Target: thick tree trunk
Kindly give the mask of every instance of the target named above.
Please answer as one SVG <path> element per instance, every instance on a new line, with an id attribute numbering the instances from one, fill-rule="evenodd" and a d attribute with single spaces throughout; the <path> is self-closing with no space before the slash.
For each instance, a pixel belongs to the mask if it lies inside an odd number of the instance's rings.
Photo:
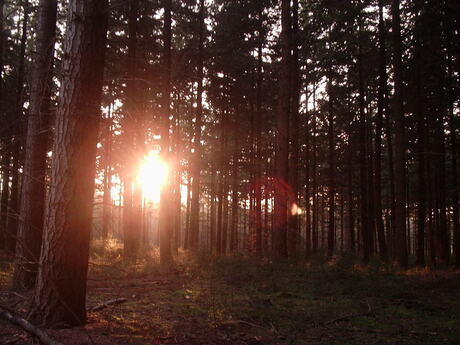
<path id="1" fill-rule="evenodd" d="M 35 324 L 50 326 L 63 325 L 83 325 L 86 320 L 85 300 L 94 189 L 96 147 L 97 139 L 105 55 L 108 5 L 105 0 L 71 0 L 69 6 L 69 19 L 65 42 L 65 59 L 63 65 L 63 77 L 55 126 L 56 130 L 53 157 L 50 195 L 48 200 L 40 267 L 30 315 Z"/>

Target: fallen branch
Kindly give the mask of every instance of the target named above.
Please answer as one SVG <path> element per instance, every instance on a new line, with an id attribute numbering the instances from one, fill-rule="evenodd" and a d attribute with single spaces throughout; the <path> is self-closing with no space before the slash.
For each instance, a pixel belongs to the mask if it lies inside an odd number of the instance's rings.
<path id="1" fill-rule="evenodd" d="M 53 339 L 47 334 L 43 331 L 33 325 L 28 321 L 18 316 L 13 315 L 13 313 L 5 309 L 4 307 L 0 306 L 0 317 L 3 319 L 21 327 L 23 329 L 29 333 L 37 337 L 43 344 L 48 345 L 63 345 L 63 344 Z"/>
<path id="2" fill-rule="evenodd" d="M 118 298 L 116 299 L 110 300 L 104 303 L 97 305 L 92 308 L 88 309 L 92 312 L 99 311 L 108 307 L 112 305 L 116 305 L 121 304 L 126 302 L 128 300 L 125 298 Z"/>

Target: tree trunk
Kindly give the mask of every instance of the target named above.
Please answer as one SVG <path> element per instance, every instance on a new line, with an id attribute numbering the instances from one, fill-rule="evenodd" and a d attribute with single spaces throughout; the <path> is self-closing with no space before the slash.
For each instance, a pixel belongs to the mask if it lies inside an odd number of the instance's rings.
<path id="1" fill-rule="evenodd" d="M 205 11 L 204 0 L 200 0 L 200 14 L 199 37 L 197 76 L 198 85 L 197 94 L 197 103 L 195 127 L 194 140 L 194 158 L 192 164 L 192 188 L 191 211 L 191 248 L 196 251 L 199 247 L 199 210 L 200 188 L 200 180 L 202 160 L 201 129 L 202 125 L 203 95 L 203 82 L 204 74 L 203 61 L 204 57 L 203 53 L 204 45 L 204 31 Z"/>
<path id="2" fill-rule="evenodd" d="M 287 258 L 287 230 L 288 196 L 287 183 L 288 179 L 289 149 L 289 139 L 288 135 L 289 129 L 290 86 L 290 74 L 291 44 L 291 11 L 290 0 L 281 0 L 282 14 L 282 30 L 281 35 L 282 65 L 279 94 L 277 116 L 276 146 L 275 157 L 275 165 L 277 184 L 275 187 L 275 222 L 274 226 L 272 255 L 275 260 L 282 258 Z"/>
<path id="3" fill-rule="evenodd" d="M 363 65 L 362 40 L 362 28 L 361 24 L 362 18 L 360 13 L 359 22 L 360 20 L 359 30 L 358 47 L 359 99 L 359 141 L 360 163 L 360 196 L 361 202 L 360 206 L 361 224 L 361 234 L 363 246 L 363 257 L 364 263 L 368 263 L 371 255 L 371 243 L 369 218 L 368 181 L 368 157 L 366 148 L 367 144 L 365 109 Z"/>
<path id="4" fill-rule="evenodd" d="M 18 235 L 18 242 L 16 250 L 16 264 L 12 287 L 16 289 L 30 289 L 34 286 L 37 274 L 42 238 L 45 207 L 47 151 L 48 147 L 51 114 L 50 101 L 52 84 L 54 45 L 56 32 L 57 0 L 41 0 L 39 6 L 39 19 L 37 33 L 35 68 L 32 70 L 29 111 L 27 129 L 27 136 L 25 148 L 26 153 L 23 173 L 20 212 L 22 220 L 19 224 Z"/>
<path id="5" fill-rule="evenodd" d="M 334 254 L 335 244 L 335 172 L 335 154 L 334 131 L 333 97 L 332 82 L 332 68 L 331 68 L 329 77 L 328 88 L 329 101 L 328 102 L 328 140 L 329 158 L 328 156 L 329 164 L 328 170 L 329 176 L 329 186 L 328 190 L 329 204 L 329 214 L 328 235 L 328 239 L 327 256 L 330 257 Z"/>
<path id="6" fill-rule="evenodd" d="M 406 200 L 405 171 L 406 157 L 405 159 L 406 144 L 404 122 L 403 103 L 402 90 L 403 86 L 402 73 L 402 45 L 401 34 L 400 11 L 400 0 L 392 0 L 392 22 L 394 46 L 394 55 L 393 59 L 394 71 L 394 107 L 393 111 L 394 115 L 395 131 L 395 160 L 394 164 L 395 184 L 395 251 L 397 263 L 402 267 L 406 268 L 408 264 L 408 258 L 406 242 L 406 227 L 405 220 Z"/>
<path id="7" fill-rule="evenodd" d="M 171 47 L 172 33 L 171 26 L 172 22 L 171 13 L 172 0 L 163 0 L 164 14 L 163 39 L 163 79 L 161 139 L 161 148 L 163 159 L 168 162 L 170 158 L 170 140 L 169 136 L 170 122 L 169 118 L 170 114 L 171 72 Z M 163 266 L 167 266 L 171 265 L 173 261 L 171 249 L 171 238 L 173 230 L 172 213 L 172 197 L 170 189 L 171 185 L 171 180 L 174 175 L 173 171 L 169 171 L 168 181 L 161 188 L 159 216 L 160 244 L 160 261 Z M 172 166 L 171 162 L 168 163 Z"/>
<path id="8" fill-rule="evenodd" d="M 263 70 L 263 45 L 264 41 L 263 32 L 263 15 L 262 10 L 259 14 L 258 48 L 257 69 L 256 119 L 256 157 L 254 162 L 256 165 L 254 187 L 255 209 L 255 254 L 260 257 L 262 254 L 262 206 L 261 202 L 262 198 L 262 133 L 262 96 Z"/>
<path id="9" fill-rule="evenodd" d="M 374 194 L 375 204 L 374 208 L 380 260 L 386 261 L 388 256 L 383 222 L 382 201 L 382 185 L 381 172 L 382 168 L 381 159 L 381 148 L 383 121 L 383 115 L 386 110 L 385 107 L 385 98 L 387 81 L 386 66 L 386 55 L 385 32 L 383 13 L 383 0 L 379 0 L 379 67 L 378 105 L 376 124 L 375 143 L 375 151 L 374 160 L 375 164 L 374 175 Z"/>
<path id="10" fill-rule="evenodd" d="M 69 6 L 69 18 L 65 42 L 66 51 L 63 66 L 63 78 L 59 95 L 59 105 L 57 110 L 55 139 L 51 181 L 52 186 L 48 200 L 40 267 L 30 315 L 35 324 L 48 326 L 67 325 L 83 325 L 86 320 L 85 300 L 94 189 L 96 148 L 103 76 L 107 26 L 107 1 L 99 0 L 71 0 Z"/>
<path id="11" fill-rule="evenodd" d="M 293 199 L 290 203 L 294 203 L 299 207 L 299 161 L 300 157 L 299 138 L 299 115 L 300 99 L 301 79 L 299 71 L 299 41 L 298 37 L 299 27 L 298 19 L 299 11 L 299 7 L 298 0 L 294 0 L 292 6 L 292 33 L 290 43 L 292 51 L 292 56 L 290 60 L 291 96 L 290 108 L 291 122 L 291 155 L 289 172 L 290 174 L 290 185 L 292 189 Z M 299 223 L 299 217 L 297 213 L 292 212 L 297 210 L 295 208 L 288 214 L 288 252 L 289 256 L 296 257 Z"/>

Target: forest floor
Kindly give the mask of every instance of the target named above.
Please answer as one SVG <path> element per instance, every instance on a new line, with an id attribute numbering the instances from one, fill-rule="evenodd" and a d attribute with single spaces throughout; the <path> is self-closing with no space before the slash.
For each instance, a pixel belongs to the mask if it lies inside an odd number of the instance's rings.
<path id="1" fill-rule="evenodd" d="M 393 344 L 460 344 L 460 272 L 419 270 L 396 272 L 378 262 L 365 267 L 356 264 L 352 258 L 341 258 L 334 262 L 317 261 L 307 266 L 293 263 L 273 264 L 258 260 L 238 257 L 215 258 L 204 256 L 195 258 L 183 253 L 169 272 L 162 272 L 156 260 L 151 258 L 128 264 L 117 257 L 92 255 L 90 267 L 87 298 L 88 308 L 116 298 L 126 298 L 126 302 L 88 313 L 88 324 L 84 327 L 57 330 L 45 329 L 47 333 L 64 344 L 73 345 L 81 344 L 112 345 L 135 344 L 178 344 L 252 345 L 261 344 Z M 28 294 L 18 295 L 10 291 L 11 267 L 3 263 L 0 279 L 0 305 L 8 306 L 23 314 L 26 310 Z M 20 329 L 0 320 L 0 344 L 39 344 Z"/>

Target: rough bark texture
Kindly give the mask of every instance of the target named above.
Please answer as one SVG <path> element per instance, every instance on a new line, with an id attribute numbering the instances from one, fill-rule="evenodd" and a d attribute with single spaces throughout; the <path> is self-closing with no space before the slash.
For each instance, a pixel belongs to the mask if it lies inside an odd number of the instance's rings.
<path id="1" fill-rule="evenodd" d="M 69 5 L 69 15 L 65 43 L 65 59 L 63 65 L 63 77 L 55 126 L 56 130 L 53 157 L 50 195 L 47 201 L 43 242 L 38 278 L 31 308 L 30 316 L 35 324 L 49 326 L 66 325 L 83 325 L 86 320 L 85 300 L 94 189 L 95 159 L 105 54 L 107 23 L 107 0 L 72 0 Z"/>
<path id="2" fill-rule="evenodd" d="M 25 149 L 26 153 L 23 171 L 21 203 L 20 207 L 21 221 L 19 225 L 16 253 L 16 264 L 13 282 L 14 289 L 30 289 L 34 286 L 38 268 L 43 229 L 45 203 L 46 181 L 46 166 L 51 114 L 50 106 L 51 80 L 53 69 L 53 59 L 56 28 L 57 0 L 40 0 L 40 11 L 37 35 L 35 68 L 32 70 L 31 85 L 26 145 Z"/>

